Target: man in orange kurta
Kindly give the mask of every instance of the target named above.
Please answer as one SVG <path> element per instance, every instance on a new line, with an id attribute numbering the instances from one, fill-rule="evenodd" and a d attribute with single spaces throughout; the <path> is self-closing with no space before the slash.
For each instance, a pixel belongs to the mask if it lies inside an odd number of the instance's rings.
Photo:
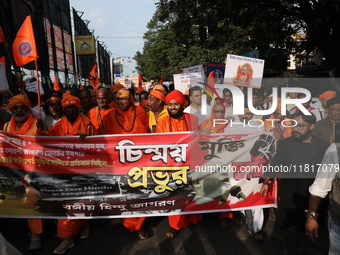
<path id="1" fill-rule="evenodd" d="M 36 136 L 40 134 L 40 131 L 37 126 L 37 121 L 33 117 L 31 111 L 30 105 L 30 101 L 22 93 L 13 97 L 9 100 L 8 107 L 13 117 L 4 126 L 4 131 L 14 134 L 21 135 L 25 135 Z M 32 250 L 41 248 L 41 244 L 40 235 L 43 231 L 43 219 L 27 219 L 30 230 L 32 233 L 32 237 L 29 249 Z M 39 195 L 38 195 L 30 190 L 30 186 L 28 183 L 25 185 L 26 194 L 28 199 L 40 199 Z"/>
<path id="2" fill-rule="evenodd" d="M 195 131 L 199 130 L 198 123 L 198 118 L 195 116 L 188 113 L 184 113 L 184 106 L 186 102 L 184 95 L 178 90 L 174 90 L 166 96 L 165 101 L 168 107 L 168 115 L 163 117 L 159 119 L 156 129 L 156 133 L 172 132 Z M 187 227 L 192 223 L 197 224 L 198 221 L 202 219 L 202 214 L 190 214 L 188 215 L 180 215 L 168 216 L 169 226 L 170 224 L 170 230 L 166 234 L 167 238 L 173 239 L 176 235 L 177 231 Z"/>
<path id="3" fill-rule="evenodd" d="M 122 134 L 145 133 L 149 133 L 148 128 L 148 118 L 147 114 L 145 110 L 142 106 L 135 106 L 132 96 L 129 90 L 125 89 L 118 90 L 116 97 L 116 101 L 117 107 L 113 110 L 108 113 L 104 119 L 105 134 Z"/>
<path id="4" fill-rule="evenodd" d="M 109 92 L 108 90 L 104 88 L 100 88 L 97 92 L 96 97 L 98 107 L 93 108 L 89 111 L 88 116 L 90 118 L 91 122 L 94 126 L 94 127 L 99 134 L 105 134 L 105 127 L 103 123 L 103 121 L 105 117 L 109 112 L 113 110 L 109 105 L 110 97 Z"/>
<path id="5" fill-rule="evenodd" d="M 104 120 L 105 134 L 129 134 L 144 133 L 148 133 L 148 118 L 145 109 L 141 106 L 135 106 L 134 101 L 131 94 L 129 90 L 125 89 L 120 89 L 117 93 L 116 98 L 116 102 L 117 108 L 109 112 Z M 122 218 L 121 220 L 123 225 L 132 232 L 136 231 L 139 238 L 144 239 L 148 238 L 148 233 L 144 230 L 143 225 L 146 218 L 144 217 L 133 217 L 129 218 Z"/>
<path id="6" fill-rule="evenodd" d="M 69 90 L 63 96 L 62 103 L 62 107 L 65 115 L 60 121 L 56 123 L 47 131 L 47 135 L 52 136 L 63 136 L 94 135 L 98 134 L 92 124 L 89 118 L 79 113 L 80 112 L 81 104 L 79 98 L 71 95 Z M 57 254 L 62 254 L 74 246 L 73 237 L 82 231 L 80 238 L 88 238 L 88 226 L 89 220 L 85 220 L 81 219 L 80 220 L 68 219 L 58 219 L 58 223 L 57 232 L 59 239 L 63 240 L 61 244 L 53 252 Z"/>
<path id="7" fill-rule="evenodd" d="M 150 92 L 149 96 L 148 97 L 148 104 L 150 108 L 150 111 L 148 112 L 149 122 L 149 129 L 151 133 L 155 133 L 156 132 L 156 128 L 158 121 L 161 117 L 169 115 L 168 114 L 167 108 L 165 105 L 165 100 L 166 92 L 163 86 L 161 85 L 156 85 Z"/>

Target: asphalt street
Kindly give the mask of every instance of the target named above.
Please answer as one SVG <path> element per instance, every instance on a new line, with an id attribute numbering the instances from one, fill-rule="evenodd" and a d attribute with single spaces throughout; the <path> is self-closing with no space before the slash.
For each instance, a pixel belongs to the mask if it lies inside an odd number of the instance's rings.
<path id="1" fill-rule="evenodd" d="M 263 230 L 266 236 L 266 240 L 262 241 L 257 241 L 247 232 L 247 228 L 245 224 L 239 225 L 233 220 L 229 220 L 229 228 L 223 229 L 220 225 L 218 219 L 218 214 L 205 214 L 202 221 L 183 230 L 172 240 L 166 238 L 165 234 L 169 227 L 166 217 L 148 217 L 145 223 L 145 226 L 151 237 L 145 240 L 140 240 L 135 233 L 131 233 L 121 224 L 119 219 L 94 219 L 90 221 L 90 236 L 86 239 L 75 238 L 76 245 L 64 254 L 71 255 L 132 255 L 136 254 L 141 255 L 170 255 L 174 254 L 179 255 L 219 255 L 226 254 L 249 255 L 283 254 L 283 245 L 280 232 L 274 221 L 269 220 L 267 216 L 267 210 L 264 211 L 266 217 Z M 4 237 L 18 249 L 24 255 L 46 255 L 53 254 L 53 251 L 60 243 L 56 236 L 56 231 L 54 220 L 45 220 L 45 230 L 42 236 L 42 240 L 43 244 L 41 250 L 31 251 L 28 250 L 30 240 L 28 227 L 25 219 L 0 219 L 0 230 Z M 307 245 L 307 249 L 308 253 L 317 255 L 328 254 L 328 244 L 327 227 L 321 223 L 319 238 L 314 243 L 308 240 Z"/>

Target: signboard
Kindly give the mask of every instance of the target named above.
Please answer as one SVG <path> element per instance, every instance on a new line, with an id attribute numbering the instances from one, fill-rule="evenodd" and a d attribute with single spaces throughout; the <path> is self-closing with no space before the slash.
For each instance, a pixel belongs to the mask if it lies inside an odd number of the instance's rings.
<path id="1" fill-rule="evenodd" d="M 203 82 L 204 84 L 205 79 L 204 75 L 202 73 L 198 72 L 199 73 L 194 73 L 174 74 L 173 76 L 175 89 L 180 91 L 184 94 L 189 94 L 189 91 L 190 87 L 197 86 L 204 87 Z"/>
<path id="2" fill-rule="evenodd" d="M 224 83 L 239 86 L 258 88 L 261 88 L 264 66 L 264 60 L 258 59 L 242 56 L 232 55 L 228 54 L 226 60 L 226 68 L 224 78 Z"/>
<path id="3" fill-rule="evenodd" d="M 37 88 L 36 81 L 32 81 L 34 82 L 30 82 L 26 84 L 26 90 L 29 91 L 33 92 L 38 93 Z M 40 88 L 40 93 L 43 94 L 44 94 L 44 92 L 41 82 L 39 82 Z"/>
<path id="4" fill-rule="evenodd" d="M 95 54 L 95 45 L 94 36 L 92 35 L 84 35 L 80 36 L 75 36 L 75 40 L 76 52 L 77 55 L 91 55 Z"/>

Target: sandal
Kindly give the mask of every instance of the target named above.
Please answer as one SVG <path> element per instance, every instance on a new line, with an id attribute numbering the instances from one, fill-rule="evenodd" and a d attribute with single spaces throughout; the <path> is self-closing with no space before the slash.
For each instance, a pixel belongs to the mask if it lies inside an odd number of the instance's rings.
<path id="1" fill-rule="evenodd" d="M 229 227 L 229 219 L 227 218 L 221 218 L 219 219 L 221 227 L 226 229 L 227 228 Z"/>
<path id="2" fill-rule="evenodd" d="M 261 231 L 254 233 L 253 233 L 249 230 L 248 229 L 248 233 L 253 236 L 255 240 L 261 241 L 265 240 L 265 237 Z"/>
<path id="3" fill-rule="evenodd" d="M 175 238 L 176 234 L 177 236 L 178 231 L 176 229 L 172 228 L 171 228 L 167 231 L 166 236 L 168 239 L 172 239 Z"/>
<path id="4" fill-rule="evenodd" d="M 137 233 L 138 238 L 142 240 L 147 239 L 149 236 L 147 232 L 146 233 L 145 229 L 141 228 L 143 229 L 138 230 Z"/>

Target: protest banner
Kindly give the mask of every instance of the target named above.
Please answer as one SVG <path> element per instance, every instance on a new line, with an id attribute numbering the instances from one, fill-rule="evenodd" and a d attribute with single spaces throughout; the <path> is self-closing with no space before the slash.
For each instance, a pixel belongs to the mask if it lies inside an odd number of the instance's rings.
<path id="1" fill-rule="evenodd" d="M 174 74 L 173 76 L 175 89 L 181 91 L 184 95 L 189 94 L 189 91 L 190 87 L 197 86 L 204 88 L 205 77 L 201 74 L 203 73 L 195 72 L 197 73 L 192 73 Z"/>
<path id="2" fill-rule="evenodd" d="M 226 66 L 224 78 L 224 83 L 239 86 L 258 88 L 261 88 L 264 66 L 264 60 L 247 57 L 228 54 L 226 60 Z"/>
<path id="3" fill-rule="evenodd" d="M 76 218 L 96 218 L 150 216 L 163 216 L 176 214 L 203 213 L 245 209 L 256 207 L 271 207 L 276 205 L 276 183 L 272 182 L 269 195 L 262 197 L 259 192 L 263 175 L 262 171 L 275 153 L 275 140 L 269 132 L 249 135 L 212 135 L 194 134 L 189 132 L 175 133 L 123 135 L 113 135 L 86 137 L 85 142 L 78 137 L 43 137 L 21 136 L 0 132 L 0 217 L 21 217 L 62 218 L 66 216 Z M 40 198 L 35 204 L 29 203 L 28 192 Z"/>

